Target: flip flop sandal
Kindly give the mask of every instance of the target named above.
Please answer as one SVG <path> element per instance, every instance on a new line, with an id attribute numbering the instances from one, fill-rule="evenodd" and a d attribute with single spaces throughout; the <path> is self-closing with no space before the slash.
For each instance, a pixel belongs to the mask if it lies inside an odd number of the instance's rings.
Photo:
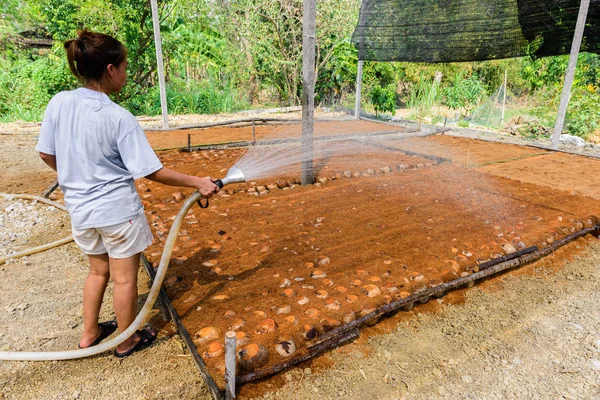
<path id="1" fill-rule="evenodd" d="M 120 353 L 115 349 L 113 353 L 115 357 L 120 358 L 124 358 L 129 356 L 136 352 L 144 349 L 150 346 L 157 338 L 157 334 L 152 330 L 148 328 L 144 328 L 143 330 L 137 330 L 136 332 L 140 335 L 140 339 L 136 345 L 126 352 Z"/>
<path id="2" fill-rule="evenodd" d="M 111 335 L 118 327 L 117 322 L 114 320 L 110 321 L 99 323 L 98 325 L 101 331 L 100 336 L 95 340 L 87 347 L 81 347 L 78 343 L 78 349 L 82 349 L 98 345 L 105 339 Z"/>

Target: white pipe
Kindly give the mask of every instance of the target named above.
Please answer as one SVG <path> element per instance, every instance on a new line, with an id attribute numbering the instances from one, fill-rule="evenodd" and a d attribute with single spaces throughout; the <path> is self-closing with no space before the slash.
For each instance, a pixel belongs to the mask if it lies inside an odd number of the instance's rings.
<path id="1" fill-rule="evenodd" d="M 225 381 L 226 385 L 225 390 L 226 400 L 235 400 L 236 398 L 236 331 L 228 331 L 225 335 Z"/>
<path id="2" fill-rule="evenodd" d="M 176 241 L 182 222 L 188 211 L 201 197 L 200 193 L 195 191 L 185 202 L 176 217 L 170 230 L 153 284 L 148 294 L 147 299 L 137 317 L 128 328 L 116 337 L 108 341 L 95 346 L 77 350 L 42 352 L 0 352 L 0 360 L 27 361 L 37 361 L 64 360 L 88 357 L 107 351 L 117 346 L 133 335 L 135 331 L 142 327 L 157 298 L 168 267 L 173 247 Z"/>

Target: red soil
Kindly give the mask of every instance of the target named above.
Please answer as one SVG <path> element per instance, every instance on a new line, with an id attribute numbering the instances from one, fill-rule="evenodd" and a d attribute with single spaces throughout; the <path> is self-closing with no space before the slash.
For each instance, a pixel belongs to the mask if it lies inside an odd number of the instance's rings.
<path id="1" fill-rule="evenodd" d="M 171 131 L 146 131 L 146 136 L 154 149 L 167 149 L 179 147 L 187 147 L 188 134 L 191 135 L 191 146 L 253 140 L 252 126 L 235 127 L 230 125 L 205 129 L 191 129 Z M 367 132 L 391 130 L 399 130 L 403 128 L 367 121 L 342 121 L 316 122 L 313 135 L 317 136 L 343 134 L 353 134 Z M 255 131 L 256 139 L 277 136 L 283 134 L 287 137 L 301 137 L 302 124 L 287 124 L 285 125 L 255 125 Z"/>
<path id="2" fill-rule="evenodd" d="M 458 164 L 441 163 L 391 150 L 377 150 L 376 144 L 365 145 L 369 151 L 343 160 L 323 160 L 317 172 L 322 183 L 303 187 L 292 185 L 296 177 L 276 177 L 258 182 L 228 187 L 213 199 L 208 209 L 193 208 L 182 226 L 168 273 L 168 294 L 191 335 L 208 325 L 216 328 L 221 342 L 225 331 L 233 328 L 246 334 L 251 342 L 263 345 L 270 354 L 267 366 L 286 360 L 275 349 L 276 344 L 291 337 L 297 347 L 296 355 L 306 350 L 304 333 L 312 326 L 320 334 L 336 325 L 392 300 L 472 271 L 478 263 L 511 251 L 505 246 L 543 246 L 595 222 L 600 203 L 593 199 L 533 184 L 520 182 L 465 168 L 467 151 L 471 166 L 525 157 L 535 157 L 538 150 L 448 137 L 432 137 L 427 139 L 386 140 L 386 146 L 448 157 Z M 171 221 L 183 202 L 175 200 L 177 190 L 142 180 L 138 186 L 157 240 L 146 253 L 151 262 L 158 263 Z M 221 177 L 244 150 L 186 152 L 168 151 L 160 153 L 164 165 L 186 173 Z M 198 340 L 198 349 L 217 381 L 222 384 L 223 355 L 209 357 L 211 341 Z M 255 196 L 254 187 L 270 185 L 270 189 L 257 188 L 265 195 Z M 518 176 L 533 175 L 534 171 L 520 171 Z M 574 182 L 571 190 L 585 189 Z M 279 179 L 282 190 L 273 185 Z M 399 171 L 398 164 L 410 167 Z M 304 296 L 309 302 L 297 303 Z"/>

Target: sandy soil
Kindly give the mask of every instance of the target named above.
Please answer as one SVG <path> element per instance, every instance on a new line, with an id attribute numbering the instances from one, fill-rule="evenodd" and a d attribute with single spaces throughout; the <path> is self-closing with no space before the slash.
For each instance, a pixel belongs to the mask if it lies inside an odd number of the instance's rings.
<path id="1" fill-rule="evenodd" d="M 387 320 L 364 332 L 360 340 L 273 379 L 243 388 L 240 397 L 299 398 L 592 398 L 599 396 L 600 323 L 596 311 L 600 247 L 595 239 L 587 238 L 521 272 L 505 274 L 502 278 L 492 279 L 468 291 L 457 292 Z M 208 398 L 207 392 L 181 342 L 157 310 L 151 323 L 162 328 L 160 342 L 147 351 L 121 362 L 108 355 L 85 360 L 56 363 L 0 363 L 0 398 Z M 79 251 L 71 244 L 0 267 L 1 280 L 0 345 L 1 350 L 41 350 L 73 348 L 79 335 L 81 322 L 80 299 L 86 264 Z M 416 168 L 408 173 L 384 172 L 375 167 L 373 176 L 330 180 L 318 187 L 281 190 L 258 198 L 241 193 L 227 193 L 213 202 L 215 216 L 223 203 L 261 204 L 261 214 L 269 208 L 277 220 L 278 210 L 296 197 L 333 200 L 337 189 L 349 189 L 358 184 L 378 197 L 377 188 L 401 175 L 404 185 L 416 185 L 405 177 L 413 173 L 426 183 L 435 181 L 434 170 L 459 167 L 445 165 Z M 0 160 L 19 165 L 19 154 L 31 175 L 13 179 L 9 171 L 0 182 L 0 191 L 36 192 L 47 185 L 52 175 L 39 179 L 43 170 L 33 151 L 34 134 L 3 135 Z M 18 226 L 4 224 L 1 228 L 28 237 L 47 238 L 35 233 L 36 224 L 48 226 L 48 241 L 65 232 L 64 221 L 45 206 L 25 202 L 9 212 L 12 201 L 0 203 L 3 214 L 13 220 L 34 210 L 40 215 Z M 529 188 L 532 197 L 541 194 L 554 198 L 559 207 L 574 205 L 563 220 L 589 213 L 595 200 L 528 184 L 505 183 L 502 188 Z M 227 155 L 218 165 L 208 158 L 203 170 L 201 163 L 195 163 L 201 171 L 217 176 L 236 158 Z M 551 221 L 558 221 L 555 207 L 541 223 L 535 225 L 540 245 Z M 267 213 L 250 226 L 237 225 L 248 233 L 265 229 L 260 220 L 275 222 Z M 223 219 L 247 221 L 243 214 L 256 214 L 255 209 L 245 210 L 230 207 L 231 215 Z M 573 182 L 572 191 L 593 197 L 593 186 Z M 308 223 L 322 216 L 316 211 L 313 219 L 306 204 L 299 205 Z M 155 203 L 173 206 L 168 201 L 172 190 Z M 110 318 L 110 296 L 109 292 L 103 317 Z M 148 283 L 142 272 L 139 289 L 144 290 Z M 14 242 L 14 251 L 27 246 L 27 242 Z M 562 269 L 563 262 L 575 255 L 575 259 Z M 491 177 L 493 183 L 509 181 Z M 327 225 L 332 217 L 327 216 L 321 223 Z M 208 243 L 202 241 L 197 247 L 207 248 Z M 179 272 L 187 260 L 180 259 Z M 306 226 L 317 233 L 320 227 Z M 170 152 L 161 156 L 168 162 Z M 552 226 L 558 235 L 561 226 Z M 495 198 L 493 190 L 486 199 Z"/>

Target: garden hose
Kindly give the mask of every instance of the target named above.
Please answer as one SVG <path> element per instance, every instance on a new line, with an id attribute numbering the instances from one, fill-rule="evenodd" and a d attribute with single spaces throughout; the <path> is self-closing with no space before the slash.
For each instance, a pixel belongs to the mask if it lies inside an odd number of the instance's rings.
<path id="1" fill-rule="evenodd" d="M 67 360 L 87 357 L 102 353 L 116 347 L 130 337 L 145 324 L 147 318 L 159 294 L 170 260 L 171 256 L 180 228 L 189 209 L 203 197 L 199 192 L 195 191 L 192 195 L 187 198 L 175 218 L 169 232 L 155 277 L 145 302 L 136 318 L 127 329 L 114 338 L 98 345 L 76 350 L 40 352 L 0 352 L 0 360 L 25 361 L 38 361 Z M 245 182 L 245 176 L 239 168 L 231 167 L 224 179 L 213 181 L 220 188 L 230 183 Z M 28 198 L 41 199 L 36 196 L 29 196 Z M 47 204 L 50 200 L 44 199 Z"/>

